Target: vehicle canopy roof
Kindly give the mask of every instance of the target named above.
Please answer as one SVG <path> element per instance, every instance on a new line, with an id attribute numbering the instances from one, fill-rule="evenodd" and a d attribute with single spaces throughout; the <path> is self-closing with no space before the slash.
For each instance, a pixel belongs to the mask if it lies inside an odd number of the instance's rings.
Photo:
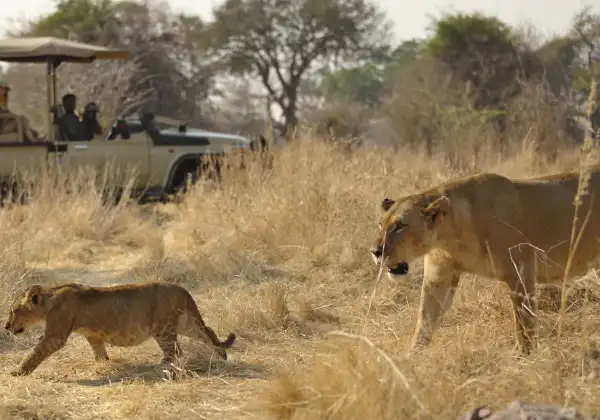
<path id="1" fill-rule="evenodd" d="M 115 60 L 128 59 L 131 55 L 130 51 L 110 48 L 52 37 L 17 37 L 0 40 L 0 61 L 18 63 L 47 63 L 47 91 L 48 95 L 47 136 L 50 141 L 54 141 L 54 136 L 52 110 L 57 101 L 56 82 L 56 68 L 63 62 L 90 63 L 96 60 Z"/>
<path id="2" fill-rule="evenodd" d="M 0 40 L 0 61 L 12 62 L 45 63 L 50 61 L 61 62 L 78 62 L 87 63 L 92 62 L 97 59 L 116 60 L 129 58 L 131 54 L 130 51 L 115 49 L 51 37 L 19 37 Z"/>

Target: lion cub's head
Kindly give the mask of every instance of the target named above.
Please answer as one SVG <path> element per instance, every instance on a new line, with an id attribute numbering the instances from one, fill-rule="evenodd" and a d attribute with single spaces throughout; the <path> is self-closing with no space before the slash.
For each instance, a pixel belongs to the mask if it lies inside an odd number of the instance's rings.
<path id="1" fill-rule="evenodd" d="M 46 312 L 46 300 L 47 298 L 41 285 L 33 285 L 28 288 L 16 298 L 10 309 L 9 316 L 4 328 L 16 335 L 21 334 L 32 326 L 45 320 Z"/>
<path id="2" fill-rule="evenodd" d="M 370 250 L 375 263 L 379 266 L 383 262 L 390 278 L 407 274 L 409 269 L 408 261 L 423 255 L 436 246 L 439 237 L 445 227 L 443 220 L 450 210 L 450 200 L 444 196 L 427 196 L 419 195 L 405 198 L 397 201 L 387 198 L 383 200 L 381 206 L 382 214 L 379 225 L 380 230 L 376 239 L 373 243 Z"/>

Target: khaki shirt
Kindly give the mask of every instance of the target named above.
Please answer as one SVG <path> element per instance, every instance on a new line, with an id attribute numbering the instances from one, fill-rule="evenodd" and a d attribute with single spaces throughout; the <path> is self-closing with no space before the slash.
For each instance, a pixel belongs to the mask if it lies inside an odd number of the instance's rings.
<path id="1" fill-rule="evenodd" d="M 0 135 L 10 134 L 14 133 L 18 133 L 18 120 L 22 123 L 23 135 L 26 140 L 33 140 L 37 137 L 37 133 L 34 132 L 29 126 L 27 118 L 18 114 L 11 112 L 5 105 L 0 105 Z"/>
<path id="2" fill-rule="evenodd" d="M 15 120 L 19 118 L 19 115 L 12 113 L 5 105 L 0 105 L 0 134 L 5 134 L 16 133 L 18 129 L 17 121 Z M 11 115 L 8 119 L 6 114 Z"/>

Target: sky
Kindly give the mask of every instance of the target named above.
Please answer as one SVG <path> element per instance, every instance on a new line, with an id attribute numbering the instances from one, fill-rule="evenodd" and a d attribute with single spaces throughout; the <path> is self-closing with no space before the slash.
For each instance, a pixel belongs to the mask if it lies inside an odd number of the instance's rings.
<path id="1" fill-rule="evenodd" d="M 600 14 L 600 0 L 460 0 L 420 0 L 415 3 L 399 0 L 372 0 L 380 5 L 394 23 L 395 41 L 400 42 L 406 39 L 425 36 L 430 20 L 429 16 L 439 16 L 442 11 L 454 11 L 469 12 L 478 11 L 494 15 L 510 25 L 534 24 L 543 37 L 566 32 L 574 14 L 587 4 L 592 5 L 595 12 Z M 30 19 L 49 12 L 53 11 L 54 0 L 23 0 L 17 1 L 3 0 L 2 13 L 5 18 L 0 18 L 0 31 L 11 24 L 8 19 Z M 212 8 L 221 2 L 217 0 L 202 0 L 194 2 L 187 0 L 167 0 L 172 10 L 198 14 L 205 18 L 210 20 Z"/>

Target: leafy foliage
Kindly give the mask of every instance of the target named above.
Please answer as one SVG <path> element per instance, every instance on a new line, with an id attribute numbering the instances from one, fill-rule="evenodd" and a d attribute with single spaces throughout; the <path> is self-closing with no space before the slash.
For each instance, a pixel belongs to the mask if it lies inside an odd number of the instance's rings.
<path id="1" fill-rule="evenodd" d="M 402 43 L 394 49 L 380 56 L 375 60 L 370 60 L 365 64 L 333 71 L 325 74 L 320 83 L 320 92 L 326 101 L 333 103 L 356 102 L 375 109 L 380 103 L 382 96 L 395 77 L 419 57 L 422 47 L 422 41 L 412 39 Z"/>
<path id="2" fill-rule="evenodd" d="M 375 65 L 371 64 L 367 64 L 363 66 L 347 69 L 343 69 L 336 72 L 325 75 L 320 87 L 321 93 L 328 102 L 359 102 L 364 104 L 369 107 L 373 107 L 378 103 L 384 84 L 382 76 L 382 70 Z"/>
<path id="3" fill-rule="evenodd" d="M 56 10 L 50 14 L 30 23 L 28 31 L 31 35 L 54 36 L 65 38 L 76 38 L 83 42 L 97 43 L 102 41 L 103 28 L 114 21 L 114 5 L 112 0 L 59 0 L 56 5 Z"/>
<path id="4" fill-rule="evenodd" d="M 161 0 L 58 0 L 55 12 L 29 23 L 24 34 L 52 35 L 89 42 L 128 48 L 134 52 L 135 66 L 127 66 L 128 78 L 123 78 L 124 68 L 115 69 L 125 93 L 117 98 L 115 112 L 148 109 L 167 116 L 209 124 L 209 120 L 221 124 L 237 115 L 241 120 L 228 125 L 239 131 L 251 126 L 254 131 L 277 109 L 276 126 L 287 131 L 319 114 L 332 121 L 330 114 L 347 113 L 341 120 L 367 119 L 356 123 L 360 128 L 370 126 L 369 119 L 387 119 L 410 128 L 401 136 L 399 127 L 394 134 L 404 142 L 414 138 L 426 139 L 428 150 L 452 134 L 440 131 L 452 118 L 466 122 L 485 120 L 497 132 L 513 136 L 527 136 L 523 116 L 540 111 L 543 103 L 545 119 L 556 109 L 557 126 L 536 129 L 536 133 L 553 133 L 563 125 L 574 128 L 573 121 L 582 115 L 591 80 L 600 77 L 600 17 L 587 8 L 575 15 L 570 32 L 542 41 L 534 40 L 519 28 L 514 28 L 497 18 L 479 13 L 445 14 L 432 22 L 429 36 L 423 39 L 409 39 L 391 46 L 391 22 L 372 0 L 226 0 L 213 10 L 213 20 L 205 21 L 196 15 L 172 13 Z M 108 91 L 111 78 L 91 75 L 69 79 L 89 82 L 85 97 L 103 96 Z M 597 106 L 592 113 L 592 126 L 600 128 L 600 110 Z M 216 110 L 212 98 L 223 96 L 222 111 Z M 531 100 L 539 105 L 536 112 L 526 104 Z M 91 65 L 89 72 L 107 71 Z M 221 75 L 223 88 L 217 89 L 216 82 Z"/>
<path id="5" fill-rule="evenodd" d="M 540 69 L 536 57 L 518 44 L 510 28 L 498 19 L 477 13 L 473 14 L 448 15 L 434 22 L 433 34 L 427 42 L 427 52 L 445 65 L 451 73 L 461 80 L 470 83 L 474 90 L 474 102 L 476 107 L 501 107 L 504 99 L 516 95 L 519 91 L 517 80 L 529 78 Z"/>

